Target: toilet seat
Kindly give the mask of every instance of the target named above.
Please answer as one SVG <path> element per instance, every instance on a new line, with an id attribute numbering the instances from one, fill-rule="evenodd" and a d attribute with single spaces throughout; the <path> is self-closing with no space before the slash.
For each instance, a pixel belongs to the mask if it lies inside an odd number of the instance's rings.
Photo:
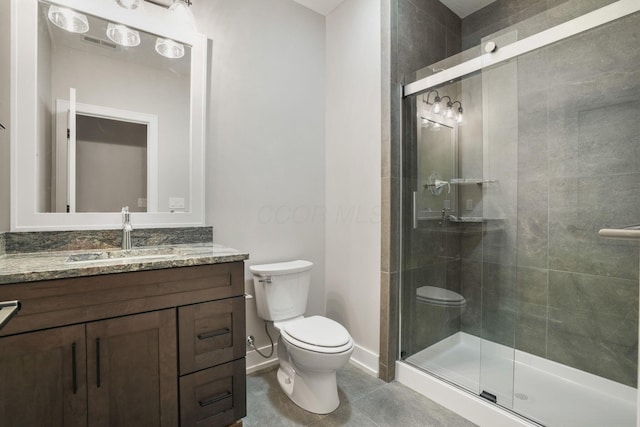
<path id="1" fill-rule="evenodd" d="M 340 353 L 350 350 L 353 346 L 353 341 L 347 330 L 340 324 L 330 319 L 320 316 L 314 316 L 307 318 L 301 318 L 280 324 L 280 332 L 283 339 L 295 346 L 312 352 L 333 354 Z"/>
<path id="2" fill-rule="evenodd" d="M 464 297 L 457 292 L 443 288 L 432 286 L 425 286 L 417 288 L 416 292 L 417 302 L 434 305 L 450 307 L 461 307 L 466 305 L 466 301 Z"/>

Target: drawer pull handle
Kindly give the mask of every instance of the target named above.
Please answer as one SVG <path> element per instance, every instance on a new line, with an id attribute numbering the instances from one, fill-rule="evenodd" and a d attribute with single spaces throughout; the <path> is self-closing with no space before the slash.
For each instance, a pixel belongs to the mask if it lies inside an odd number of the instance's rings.
<path id="1" fill-rule="evenodd" d="M 216 330 L 204 333 L 198 334 L 197 337 L 200 340 L 208 339 L 211 338 L 227 334 L 231 332 L 231 329 L 227 328 L 223 328 L 223 329 Z"/>
<path id="2" fill-rule="evenodd" d="M 220 395 L 210 398 L 211 399 L 202 400 L 198 402 L 201 408 L 221 401 L 228 398 L 232 397 L 233 395 L 231 392 L 227 391 L 226 392 Z"/>
<path id="3" fill-rule="evenodd" d="M 99 389 L 101 386 L 101 379 L 100 358 L 100 338 L 96 338 L 96 385 Z"/>
<path id="4" fill-rule="evenodd" d="M 73 394 L 77 394 L 77 388 L 78 390 L 77 381 L 77 369 L 76 348 L 76 344 L 74 341 L 72 344 L 72 386 Z"/>

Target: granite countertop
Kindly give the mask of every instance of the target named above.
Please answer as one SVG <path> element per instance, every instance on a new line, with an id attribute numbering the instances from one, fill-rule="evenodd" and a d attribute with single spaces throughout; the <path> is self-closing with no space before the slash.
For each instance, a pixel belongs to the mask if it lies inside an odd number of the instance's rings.
<path id="1" fill-rule="evenodd" d="M 66 278 L 139 271 L 243 261 L 249 258 L 249 254 L 219 245 L 203 243 L 193 244 L 167 245 L 134 248 L 129 251 L 114 249 L 103 250 L 99 249 L 76 251 L 62 251 L 23 253 L 0 256 L 0 285 L 7 284 Z"/>

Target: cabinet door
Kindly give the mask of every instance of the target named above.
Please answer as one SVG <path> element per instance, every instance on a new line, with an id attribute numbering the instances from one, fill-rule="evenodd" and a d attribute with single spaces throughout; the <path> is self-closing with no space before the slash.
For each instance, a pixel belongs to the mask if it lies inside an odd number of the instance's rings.
<path id="1" fill-rule="evenodd" d="M 86 426 L 87 416 L 86 362 L 85 353 L 85 325 L 78 325 L 0 338 L 0 425 L 7 427 L 17 426 L 26 427 Z"/>
<path id="2" fill-rule="evenodd" d="M 104 426 L 178 426 L 176 323 L 175 308 L 159 311 L 111 319 L 87 324 L 87 374 L 89 405 L 89 427 Z"/>

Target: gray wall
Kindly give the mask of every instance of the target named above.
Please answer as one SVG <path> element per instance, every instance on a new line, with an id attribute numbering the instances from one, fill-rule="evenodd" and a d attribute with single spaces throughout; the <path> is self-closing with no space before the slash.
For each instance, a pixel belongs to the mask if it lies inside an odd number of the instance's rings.
<path id="1" fill-rule="evenodd" d="M 518 313 L 516 335 L 516 347 L 632 386 L 636 384 L 638 310 L 638 245 L 630 242 L 608 240 L 598 237 L 597 230 L 603 227 L 638 223 L 640 216 L 640 124 L 640 55 L 638 51 L 640 18 L 637 14 L 519 59 L 519 91 L 518 286 Z"/>
<path id="2" fill-rule="evenodd" d="M 307 314 L 325 314 L 325 304 L 325 18 L 290 0 L 236 0 L 196 1 L 192 7 L 198 21 L 198 29 L 213 41 L 207 122 L 208 132 L 206 151 L 206 222 L 214 227 L 214 242 L 250 252 L 251 257 L 246 265 L 301 259 L 311 260 L 314 264 Z M 255 300 L 247 302 L 247 334 L 254 335 L 259 346 L 269 345 L 262 321 L 257 318 Z M 246 275 L 247 292 L 253 293 L 252 277 L 247 268 Z"/>
<path id="3" fill-rule="evenodd" d="M 518 29 L 518 39 L 524 38 L 551 27 L 594 10 L 605 5 L 612 3 L 617 0 L 498 0 L 466 17 L 462 21 L 461 37 L 463 50 L 469 49 L 479 45 L 483 37 L 493 35 L 506 28 L 510 30 Z"/>

